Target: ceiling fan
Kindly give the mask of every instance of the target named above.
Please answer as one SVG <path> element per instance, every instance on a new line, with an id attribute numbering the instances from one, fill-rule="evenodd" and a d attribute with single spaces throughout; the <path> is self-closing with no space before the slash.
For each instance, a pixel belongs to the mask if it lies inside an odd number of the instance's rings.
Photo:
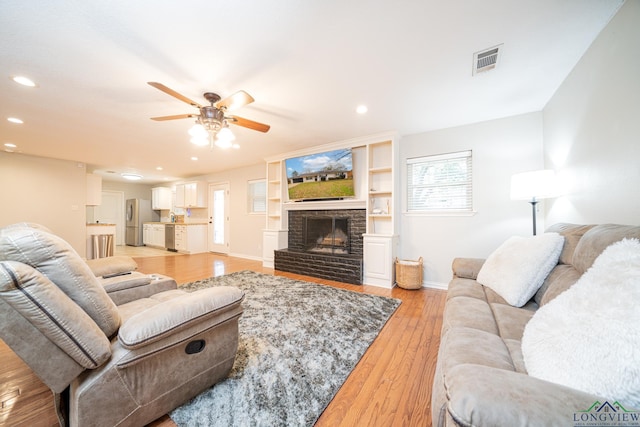
<path id="1" fill-rule="evenodd" d="M 227 115 L 228 112 L 254 102 L 254 98 L 246 92 L 241 90 L 223 99 L 217 93 L 207 92 L 202 95 L 211 104 L 203 106 L 158 82 L 147 82 L 151 86 L 197 108 L 200 112 L 157 117 L 152 117 L 151 120 L 161 121 L 190 118 L 196 118 L 196 124 L 189 131 L 193 143 L 197 145 L 215 145 L 222 148 L 237 147 L 237 144 L 232 144 L 234 136 L 227 125 L 231 124 L 266 133 L 271 127 L 268 125 L 233 115 Z"/>

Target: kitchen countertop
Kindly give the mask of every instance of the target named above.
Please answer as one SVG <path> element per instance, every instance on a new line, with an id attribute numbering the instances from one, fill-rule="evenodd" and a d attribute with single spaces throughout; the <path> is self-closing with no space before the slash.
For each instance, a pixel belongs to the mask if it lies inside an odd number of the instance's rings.
<path id="1" fill-rule="evenodd" d="M 86 226 L 114 226 L 117 224 L 103 223 L 86 223 Z"/>

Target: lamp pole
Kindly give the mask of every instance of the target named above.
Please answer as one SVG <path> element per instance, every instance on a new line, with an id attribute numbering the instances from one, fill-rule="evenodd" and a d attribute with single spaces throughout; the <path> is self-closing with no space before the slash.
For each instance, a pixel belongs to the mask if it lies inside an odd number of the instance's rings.
<path id="1" fill-rule="evenodd" d="M 532 207 L 533 227 L 533 234 L 535 237 L 536 233 L 536 206 L 538 202 L 534 196 L 531 201 L 528 203 L 531 203 Z"/>

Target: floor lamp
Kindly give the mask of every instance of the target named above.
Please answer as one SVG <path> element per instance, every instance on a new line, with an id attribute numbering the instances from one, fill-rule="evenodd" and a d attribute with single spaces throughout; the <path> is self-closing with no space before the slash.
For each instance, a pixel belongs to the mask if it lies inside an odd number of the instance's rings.
<path id="1" fill-rule="evenodd" d="M 552 170 L 539 170 L 535 171 L 514 174 L 511 179 L 511 200 L 528 200 L 532 207 L 533 229 L 533 235 L 536 235 L 536 206 L 539 200 L 555 196 L 557 192 L 555 177 L 555 172 Z"/>

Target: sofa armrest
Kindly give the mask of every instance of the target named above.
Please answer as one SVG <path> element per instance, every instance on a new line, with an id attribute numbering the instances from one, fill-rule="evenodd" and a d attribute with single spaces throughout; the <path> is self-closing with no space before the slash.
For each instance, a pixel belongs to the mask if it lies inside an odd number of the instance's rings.
<path id="1" fill-rule="evenodd" d="M 120 342 L 126 349 L 137 349 L 161 340 L 206 320 L 215 317 L 231 308 L 239 306 L 244 297 L 244 293 L 237 288 L 221 286 L 203 289 L 192 293 L 186 293 L 180 296 L 160 303 L 129 318 L 120 328 L 118 336 Z"/>
<path id="2" fill-rule="evenodd" d="M 447 408 L 449 414 L 457 424 L 464 426 L 537 426 L 544 427 L 573 425 L 575 421 L 574 416 L 590 409 L 596 401 L 605 402 L 605 398 L 597 396 L 515 372 L 486 366 L 470 364 L 462 364 L 451 369 L 445 383 L 449 400 Z"/>
<path id="3" fill-rule="evenodd" d="M 473 258 L 455 258 L 452 263 L 452 268 L 454 277 L 472 279 L 476 279 L 479 272 L 481 268 L 485 261 L 485 259 Z"/>

